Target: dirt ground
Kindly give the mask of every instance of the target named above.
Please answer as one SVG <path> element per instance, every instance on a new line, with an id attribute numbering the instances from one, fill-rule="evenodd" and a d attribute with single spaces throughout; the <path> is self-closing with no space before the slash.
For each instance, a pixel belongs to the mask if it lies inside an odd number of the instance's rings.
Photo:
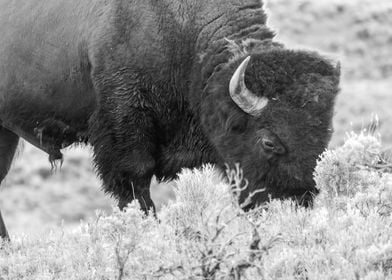
<path id="1" fill-rule="evenodd" d="M 386 148 L 392 147 L 392 78 L 392 16 L 392 2 L 387 0 L 378 1 L 364 0 L 270 0 L 267 6 L 270 16 L 269 23 L 277 32 L 277 38 L 289 47 L 305 49 L 316 49 L 337 61 L 341 61 L 342 75 L 341 91 L 337 103 L 334 122 L 335 133 L 331 142 L 331 148 L 339 145 L 344 141 L 345 133 L 352 130 L 357 131 L 368 126 L 371 119 L 378 115 L 381 137 Z M 24 149 L 21 148 L 10 173 L 3 185 L 0 194 L 0 206 L 11 234 L 38 234 L 54 226 L 63 224 L 67 229 L 77 225 L 81 219 L 92 217 L 97 208 L 110 211 L 113 201 L 100 190 L 100 182 L 94 174 L 91 162 L 91 152 L 89 148 L 76 148 L 65 151 L 65 161 L 61 170 L 52 173 L 46 154 L 24 143 Z"/>

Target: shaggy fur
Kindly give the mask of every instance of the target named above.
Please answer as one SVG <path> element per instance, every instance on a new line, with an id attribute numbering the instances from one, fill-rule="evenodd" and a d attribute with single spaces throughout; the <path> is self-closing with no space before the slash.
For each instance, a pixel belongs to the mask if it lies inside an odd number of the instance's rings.
<path id="1" fill-rule="evenodd" d="M 240 163 L 249 182 L 249 188 L 243 192 L 242 201 L 251 191 L 265 187 L 266 191 L 257 195 L 254 202 L 259 203 L 268 199 L 268 195 L 275 197 L 299 197 L 309 191 L 316 192 L 312 176 L 317 157 L 326 147 L 331 135 L 331 121 L 334 102 L 338 89 L 339 73 L 328 60 L 314 53 L 288 50 L 282 45 L 273 41 L 274 34 L 266 25 L 266 16 L 259 0 L 108 0 L 32 0 L 25 3 L 0 0 L 0 104 L 0 117 L 2 125 L 52 155 L 60 154 L 60 149 L 74 142 L 87 141 L 93 146 L 95 163 L 106 192 L 115 196 L 122 207 L 136 197 L 145 210 L 153 206 L 149 193 L 150 179 L 155 174 L 160 179 L 173 179 L 182 168 L 199 166 L 210 161 L 222 167 L 226 164 Z M 250 54 L 251 60 L 246 72 L 246 85 L 256 95 L 269 97 L 270 102 L 258 119 L 246 114 L 231 99 L 228 91 L 230 79 L 238 65 Z M 264 136 L 271 137 L 283 145 L 287 153 L 277 156 L 265 151 L 260 143 Z"/>

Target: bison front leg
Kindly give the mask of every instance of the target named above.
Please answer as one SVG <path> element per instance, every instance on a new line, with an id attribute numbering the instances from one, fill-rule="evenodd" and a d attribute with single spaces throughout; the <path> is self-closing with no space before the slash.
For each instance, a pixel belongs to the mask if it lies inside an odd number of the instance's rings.
<path id="1" fill-rule="evenodd" d="M 122 209 L 134 199 L 138 199 L 141 207 L 146 213 L 152 208 L 154 208 L 149 189 L 151 180 L 155 170 L 156 162 L 154 156 L 156 153 L 156 134 L 153 115 L 148 109 L 138 107 L 127 102 L 122 99 L 117 100 L 113 97 L 106 103 L 101 105 L 99 109 L 91 119 L 90 124 L 90 141 L 94 149 L 94 158 L 98 173 L 103 181 L 105 191 L 118 199 L 120 209 Z M 105 102 L 104 98 L 101 102 Z"/>

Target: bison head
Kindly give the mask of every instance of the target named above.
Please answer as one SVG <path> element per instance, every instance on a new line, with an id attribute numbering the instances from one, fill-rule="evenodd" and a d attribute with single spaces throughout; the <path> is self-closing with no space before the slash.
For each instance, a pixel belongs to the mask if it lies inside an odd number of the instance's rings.
<path id="1" fill-rule="evenodd" d="M 314 53 L 302 51 L 293 51 L 282 49 L 273 50 L 250 54 L 236 58 L 212 74 L 204 91 L 205 97 L 201 106 L 203 127 L 224 162 L 231 165 L 239 163 L 249 184 L 247 189 L 241 193 L 240 201 L 243 201 L 251 193 L 264 187 L 265 191 L 257 193 L 252 200 L 252 206 L 268 200 L 270 195 L 273 198 L 285 198 L 290 197 L 299 199 L 306 204 L 311 201 L 312 194 L 318 193 L 313 178 L 313 172 L 318 157 L 327 146 L 332 134 L 332 121 L 334 102 L 338 91 L 339 75 L 339 68 L 332 65 L 330 61 Z"/>

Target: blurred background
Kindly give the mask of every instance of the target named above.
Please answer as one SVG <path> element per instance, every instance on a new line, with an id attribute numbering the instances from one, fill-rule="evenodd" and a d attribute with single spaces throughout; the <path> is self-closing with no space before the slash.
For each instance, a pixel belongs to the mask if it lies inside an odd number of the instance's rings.
<path id="1" fill-rule="evenodd" d="M 392 149 L 392 0 L 269 0 L 266 5 L 269 15 L 269 25 L 278 33 L 277 40 L 284 42 L 289 47 L 318 50 L 337 61 L 341 61 L 342 69 L 341 91 L 337 103 L 334 121 L 335 133 L 331 142 L 331 148 L 342 144 L 348 131 L 358 131 L 368 126 L 373 115 L 378 114 L 381 138 L 386 149 Z M 26 143 L 21 143 L 18 153 L 8 176 L 0 190 L 0 208 L 11 235 L 19 234 L 38 235 L 54 226 L 63 224 L 66 229 L 76 227 L 83 220 L 93 217 L 97 208 L 109 212 L 114 201 L 100 191 L 100 182 L 94 173 L 92 164 L 91 147 L 78 147 L 64 150 L 64 163 L 60 171 L 52 172 L 47 155 Z"/>

